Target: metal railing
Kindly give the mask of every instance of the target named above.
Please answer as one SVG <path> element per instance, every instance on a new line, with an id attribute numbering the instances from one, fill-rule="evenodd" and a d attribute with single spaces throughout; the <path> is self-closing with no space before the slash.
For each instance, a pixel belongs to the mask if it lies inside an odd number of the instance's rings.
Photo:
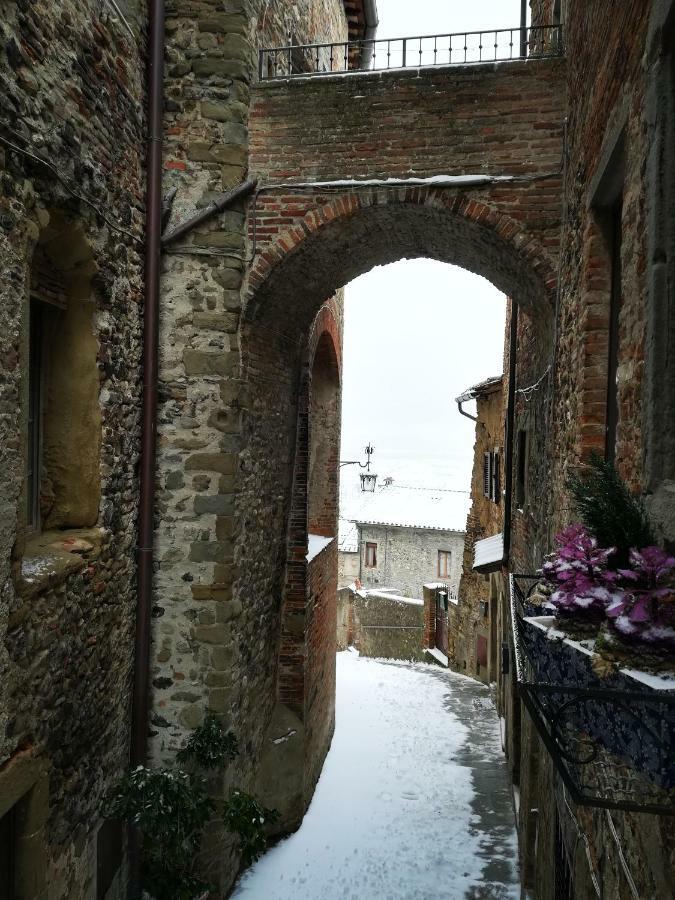
<path id="1" fill-rule="evenodd" d="M 675 691 L 653 688 L 629 676 L 629 670 L 617 667 L 605 672 L 594 666 L 592 653 L 581 645 L 550 638 L 541 618 L 542 608 L 533 605 L 531 597 L 541 579 L 535 575 L 511 575 L 509 579 L 512 630 L 518 692 L 566 787 L 575 803 L 594 807 L 675 816 Z"/>
<path id="2" fill-rule="evenodd" d="M 259 51 L 259 76 L 261 80 L 280 78 L 335 74 L 350 71 L 379 71 L 397 69 L 460 65 L 562 56 L 564 49 L 562 25 L 553 25 L 410 37 L 301 45 L 289 44 L 283 47 L 263 48 Z"/>

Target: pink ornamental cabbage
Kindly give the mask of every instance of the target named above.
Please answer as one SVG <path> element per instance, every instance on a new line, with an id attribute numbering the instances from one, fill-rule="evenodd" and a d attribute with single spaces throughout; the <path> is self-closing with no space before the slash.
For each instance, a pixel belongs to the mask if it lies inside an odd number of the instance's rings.
<path id="1" fill-rule="evenodd" d="M 616 548 L 599 548 L 596 541 L 581 524 L 570 526 L 556 536 L 557 551 L 550 555 L 541 568 L 546 579 L 555 589 L 550 598 L 550 602 L 560 614 L 578 614 L 596 616 L 604 611 L 608 604 L 618 598 L 615 586 L 618 574 L 607 569 L 609 557 L 616 552 Z"/>
<path id="2" fill-rule="evenodd" d="M 657 546 L 649 546 L 641 550 L 631 549 L 629 556 L 631 568 L 619 570 L 620 577 L 627 583 L 620 593 L 608 607 L 606 612 L 616 630 L 623 636 L 651 643 L 675 644 L 675 589 L 664 582 L 675 571 L 675 559 Z"/>

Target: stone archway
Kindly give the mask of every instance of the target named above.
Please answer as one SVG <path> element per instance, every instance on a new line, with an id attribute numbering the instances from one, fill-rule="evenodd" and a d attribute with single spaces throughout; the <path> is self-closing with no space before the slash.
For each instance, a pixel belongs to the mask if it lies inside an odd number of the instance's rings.
<path id="1" fill-rule="evenodd" d="M 285 797 L 271 794 L 282 810 L 284 828 L 299 825 L 330 743 L 332 729 L 323 726 L 332 719 L 334 696 L 327 668 L 309 665 L 313 595 L 307 560 L 308 507 L 307 502 L 309 371 L 313 350 L 319 346 L 317 323 L 330 312 L 338 336 L 341 331 L 341 304 L 334 294 L 346 283 L 375 266 L 407 258 L 427 257 L 461 266 L 489 279 L 503 292 L 518 299 L 523 308 L 540 323 L 541 341 L 551 343 L 555 290 L 555 252 L 503 211 L 483 191 L 418 187 L 352 191 L 305 212 L 298 223 L 266 243 L 249 274 L 241 332 L 242 380 L 245 384 L 248 409 L 244 424 L 240 490 L 235 515 L 246 531 L 236 550 L 238 577 L 236 588 L 242 598 L 255 598 L 259 623 L 257 639 L 265 642 L 269 658 L 265 689 L 274 704 L 263 752 L 263 785 L 272 792 L 275 772 L 283 771 Z M 308 696 L 322 702 L 307 703 Z M 415 314 L 412 297 L 409 314 Z"/>

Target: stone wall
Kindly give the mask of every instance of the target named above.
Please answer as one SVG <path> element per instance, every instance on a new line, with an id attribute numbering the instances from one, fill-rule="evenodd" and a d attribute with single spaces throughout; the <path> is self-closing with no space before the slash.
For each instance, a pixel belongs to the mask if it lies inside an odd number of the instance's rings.
<path id="1" fill-rule="evenodd" d="M 339 588 L 347 587 L 355 582 L 360 573 L 360 554 L 357 552 L 348 552 L 340 551 L 338 555 L 338 582 Z"/>
<path id="2" fill-rule="evenodd" d="M 338 650 L 344 650 L 351 645 L 364 656 L 378 658 L 401 659 L 420 661 L 424 659 L 424 601 L 377 591 L 343 589 L 338 594 Z"/>
<path id="3" fill-rule="evenodd" d="M 142 277 L 145 128 L 144 118 L 145 40 L 135 21 L 127 25 L 109 5 L 87 0 L 76 4 L 4 4 L 0 32 L 3 51 L 0 66 L 0 408 L 0 817 L 12 806 L 18 810 L 17 891 L 27 897 L 71 898 L 124 896 L 122 837 L 119 829 L 97 845 L 102 799 L 127 766 L 131 671 L 135 609 L 135 563 Z M 27 531 L 29 289 L 38 283 L 37 256 L 62 292 L 49 316 L 48 346 L 34 345 L 34 359 L 44 353 L 42 426 L 45 438 L 39 508 L 45 532 Z M 104 859 L 111 878 L 97 887 L 97 867 Z M 138 3 L 140 22 L 145 18 L 145 4 Z"/>
<path id="4" fill-rule="evenodd" d="M 297 431 L 297 395 L 300 369 L 308 364 L 308 331 L 292 347 L 260 328 L 261 374 L 268 372 L 261 394 L 251 390 L 241 369 L 240 290 L 250 248 L 246 248 L 245 205 L 241 202 L 171 247 L 163 261 L 159 436 L 159 526 L 157 534 L 156 615 L 152 646 L 154 759 L 170 759 L 189 729 L 198 724 L 209 709 L 236 732 L 247 751 L 232 769 L 232 781 L 252 789 L 275 707 L 289 512 Z M 258 72 L 258 47 L 286 43 L 289 33 L 299 43 L 345 39 L 348 30 L 342 0 L 306 0 L 293 4 L 260 0 L 186 3 L 168 0 L 164 188 L 177 188 L 172 227 L 245 178 L 248 168 L 250 90 Z M 227 840 L 207 873 L 225 892 L 236 871 Z M 296 361 L 292 380 L 275 379 L 275 351 Z M 277 453 L 287 462 L 283 473 L 258 462 Z M 269 408 L 272 421 L 256 418 Z M 223 846 L 223 835 L 213 835 L 214 845 Z M 260 431 L 250 421 L 261 421 Z"/>
<path id="5" fill-rule="evenodd" d="M 365 524 L 360 524 L 359 529 L 359 539 L 361 560 L 360 569 L 360 580 L 365 588 L 390 588 L 406 597 L 421 598 L 423 583 L 440 580 L 445 581 L 456 596 L 459 585 L 464 547 L 464 532 Z M 451 555 L 450 574 L 448 578 L 440 578 L 438 568 L 438 550 L 448 551 Z M 377 544 L 376 557 L 377 566 L 371 568 L 366 565 L 366 543 Z"/>

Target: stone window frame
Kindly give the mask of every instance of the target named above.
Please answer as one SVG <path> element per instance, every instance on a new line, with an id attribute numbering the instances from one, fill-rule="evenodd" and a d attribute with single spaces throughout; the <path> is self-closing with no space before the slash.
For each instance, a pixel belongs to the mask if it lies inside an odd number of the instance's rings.
<path id="1" fill-rule="evenodd" d="M 24 900 L 47 900 L 47 824 L 49 812 L 49 782 L 48 765 L 45 759 L 36 756 L 33 749 L 29 748 L 18 752 L 0 768 L 0 818 L 13 812 L 15 818 L 14 857 L 14 885 L 16 896 Z"/>
<path id="2" fill-rule="evenodd" d="M 624 203 L 624 189 L 627 147 L 627 130 L 628 110 L 623 106 L 619 111 L 614 126 L 609 130 L 595 175 L 590 182 L 590 211 L 595 225 L 602 235 L 604 246 L 603 254 L 607 285 L 608 343 L 606 356 L 607 380 L 604 453 L 609 463 L 616 460 L 619 420 L 617 375 L 620 357 L 620 324 L 623 290 L 623 268 L 622 263 L 623 241 L 622 227 Z"/>
<path id="3" fill-rule="evenodd" d="M 516 470 L 515 487 L 516 507 L 519 512 L 524 512 L 528 498 L 528 472 L 530 444 L 528 430 L 526 427 L 520 427 L 516 434 L 516 455 L 515 464 Z"/>
<path id="4" fill-rule="evenodd" d="M 646 163 L 647 276 L 644 411 L 645 444 L 645 488 L 652 515 L 671 547 L 675 544 L 675 427 L 672 414 L 663 400 L 675 396 L 675 363 L 673 348 L 675 341 L 675 174 L 675 86 L 675 0 L 654 0 L 647 40 L 647 85 L 645 99 L 645 112 L 649 147 Z"/>
<path id="5" fill-rule="evenodd" d="M 25 287 L 23 302 L 22 356 L 25 360 L 21 401 L 20 427 L 23 464 L 16 542 L 13 553 L 13 573 L 17 593 L 24 602 L 46 588 L 62 582 L 70 574 L 80 570 L 98 556 L 103 534 L 99 524 L 101 487 L 100 456 L 102 425 L 100 410 L 100 375 L 97 363 L 98 350 L 91 358 L 90 375 L 97 399 L 91 404 L 97 423 L 92 452 L 96 482 L 93 489 L 90 522 L 83 524 L 46 524 L 39 514 L 32 519 L 28 514 L 29 496 L 28 462 L 29 442 L 30 371 L 39 373 L 42 404 L 49 388 L 49 373 L 44 371 L 49 365 L 45 348 L 49 338 L 46 328 L 31 348 L 31 307 L 40 308 L 40 319 L 53 318 L 67 311 L 71 302 L 83 309 L 85 303 L 95 302 L 94 274 L 97 270 L 91 233 L 82 221 L 57 208 L 43 209 L 39 220 L 41 229 L 33 222 L 32 237 L 24 244 Z M 44 437 L 42 406 L 36 432 L 40 443 L 32 465 L 42 468 Z M 44 253 L 44 245 L 55 239 L 65 243 L 65 252 L 54 251 L 58 263 L 48 261 Z M 40 357 L 37 367 L 31 360 L 31 350 L 36 351 L 36 343 Z M 92 338 L 97 345 L 96 327 L 92 310 Z M 84 297 L 81 292 L 84 284 L 90 292 Z M 41 472 L 36 472 L 38 491 Z"/>
<path id="6" fill-rule="evenodd" d="M 438 549 L 437 554 L 437 571 L 438 577 L 443 577 L 448 578 L 451 576 L 452 558 L 452 551 L 448 550 Z M 442 568 L 442 562 L 446 563 Z"/>
<path id="7" fill-rule="evenodd" d="M 364 559 L 364 564 L 366 568 L 377 568 L 377 542 L 365 542 Z"/>

